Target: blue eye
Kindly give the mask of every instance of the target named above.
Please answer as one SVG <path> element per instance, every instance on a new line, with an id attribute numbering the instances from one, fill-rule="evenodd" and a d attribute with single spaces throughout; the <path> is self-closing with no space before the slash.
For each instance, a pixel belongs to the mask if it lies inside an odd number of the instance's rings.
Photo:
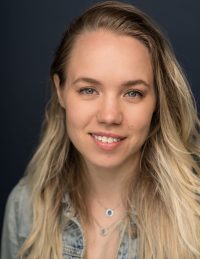
<path id="1" fill-rule="evenodd" d="M 141 97 L 144 95 L 139 91 L 135 90 L 131 90 L 129 91 L 124 95 L 127 96 L 131 98 Z"/>
<path id="2" fill-rule="evenodd" d="M 91 95 L 92 95 L 97 91 L 95 89 L 91 88 L 81 88 L 79 91 L 80 94 Z"/>

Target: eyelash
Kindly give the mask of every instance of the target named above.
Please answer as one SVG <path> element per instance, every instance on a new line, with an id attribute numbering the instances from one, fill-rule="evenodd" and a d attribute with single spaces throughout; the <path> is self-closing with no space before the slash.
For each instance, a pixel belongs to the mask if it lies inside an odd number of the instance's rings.
<path id="1" fill-rule="evenodd" d="M 87 87 L 79 89 L 78 93 L 79 91 L 79 93 L 85 95 L 83 94 L 87 95 L 91 95 L 95 92 L 98 92 L 94 89 L 89 87 L 88 88 Z M 87 91 L 89 90 L 93 92 L 92 93 L 88 93 Z"/>
<path id="2" fill-rule="evenodd" d="M 81 94 L 86 95 L 93 95 L 96 91 L 96 94 L 98 94 L 96 90 L 93 88 L 89 87 L 85 87 L 80 89 L 77 91 Z M 143 97 L 143 93 L 137 90 L 131 90 L 127 91 L 124 95 L 124 96 L 128 95 L 129 98 L 132 98 L 141 97 L 139 98 Z M 129 96 L 130 93 L 132 93 L 135 95 L 133 96 Z M 90 91 L 89 93 L 86 91 Z"/>
<path id="3" fill-rule="evenodd" d="M 127 97 L 134 98 L 139 97 L 143 97 L 143 93 L 137 90 L 129 90 L 128 93 L 127 91 L 125 95 L 132 93 L 134 93 L 134 96 L 129 96 Z"/>

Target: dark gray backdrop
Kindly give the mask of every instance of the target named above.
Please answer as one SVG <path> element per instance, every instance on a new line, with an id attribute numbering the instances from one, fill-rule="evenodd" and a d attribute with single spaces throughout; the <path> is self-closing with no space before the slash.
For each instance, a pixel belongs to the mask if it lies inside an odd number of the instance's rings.
<path id="1" fill-rule="evenodd" d="M 1 38 L 0 42 L 1 50 L 1 100 L 0 104 L 1 110 L 1 174 L 0 189 L 1 193 L 0 197 L 0 231 L 2 222 L 5 203 L 8 195 L 13 187 L 21 177 L 37 143 L 45 104 L 48 98 L 49 67 L 52 59 L 52 55 L 67 24 L 74 16 L 78 15 L 93 3 L 98 1 L 84 0 L 34 0 L 30 1 L 24 0 L 5 0 L 0 2 L 2 11 L 1 18 Z M 200 37 L 199 33 L 200 25 L 200 1 L 196 0 L 170 0 L 166 1 L 150 0 L 130 0 L 129 2 L 134 4 L 142 9 L 154 18 L 171 41 L 178 59 L 185 71 L 200 109 L 200 96 L 199 79 L 200 57 L 199 53 L 200 43 Z"/>

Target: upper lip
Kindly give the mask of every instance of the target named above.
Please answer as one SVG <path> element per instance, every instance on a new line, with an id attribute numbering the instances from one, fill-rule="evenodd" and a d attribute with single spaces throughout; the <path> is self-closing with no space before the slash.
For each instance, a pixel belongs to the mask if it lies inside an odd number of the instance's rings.
<path id="1" fill-rule="evenodd" d="M 91 135 L 102 136 L 116 138 L 120 139 L 124 139 L 125 137 L 122 136 L 117 134 L 112 133 L 100 132 L 94 132 L 90 133 Z"/>

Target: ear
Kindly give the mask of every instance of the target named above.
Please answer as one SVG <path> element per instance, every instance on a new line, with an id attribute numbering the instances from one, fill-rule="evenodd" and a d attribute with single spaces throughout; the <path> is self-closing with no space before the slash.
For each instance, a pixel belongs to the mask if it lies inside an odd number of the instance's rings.
<path id="1" fill-rule="evenodd" d="M 61 107 L 65 108 L 63 100 L 63 91 L 60 85 L 60 79 L 58 75 L 56 74 L 55 73 L 53 77 L 54 85 L 55 85 L 58 98 L 59 102 L 61 106 Z"/>

